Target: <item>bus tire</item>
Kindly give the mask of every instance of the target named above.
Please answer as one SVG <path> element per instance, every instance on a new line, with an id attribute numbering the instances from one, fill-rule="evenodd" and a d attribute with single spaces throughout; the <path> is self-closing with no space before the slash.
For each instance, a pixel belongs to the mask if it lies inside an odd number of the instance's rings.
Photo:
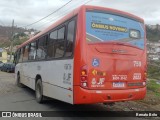
<path id="1" fill-rule="evenodd" d="M 36 102 L 37 101 L 39 103 L 43 103 L 44 99 L 43 101 L 44 96 L 43 95 L 43 91 L 42 80 L 40 79 L 38 79 L 35 86 Z"/>
<path id="2" fill-rule="evenodd" d="M 25 86 L 19 81 L 21 81 L 20 78 L 20 74 L 18 72 L 17 77 L 17 81 L 16 82 L 18 87 L 24 88 L 23 87 Z"/>

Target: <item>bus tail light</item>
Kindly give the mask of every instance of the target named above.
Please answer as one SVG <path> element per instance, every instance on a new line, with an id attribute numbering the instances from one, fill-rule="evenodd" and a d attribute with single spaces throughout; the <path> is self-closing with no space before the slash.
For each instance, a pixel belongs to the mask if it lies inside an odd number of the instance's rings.
<path id="1" fill-rule="evenodd" d="M 81 80 L 82 82 L 86 82 L 87 80 L 87 76 L 81 76 Z"/>
<path id="2" fill-rule="evenodd" d="M 142 86 L 146 86 L 146 82 L 141 83 L 144 85 Z"/>
<path id="3" fill-rule="evenodd" d="M 81 74 L 80 79 L 81 85 L 82 87 L 87 88 L 88 86 L 88 77 L 87 70 L 87 66 L 83 66 L 81 69 Z"/>

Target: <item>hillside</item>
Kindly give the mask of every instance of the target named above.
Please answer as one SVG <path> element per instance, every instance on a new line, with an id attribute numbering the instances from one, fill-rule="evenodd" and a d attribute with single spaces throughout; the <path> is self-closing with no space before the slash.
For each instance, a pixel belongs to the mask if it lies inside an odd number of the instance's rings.
<path id="1" fill-rule="evenodd" d="M 0 26 L 0 47 L 8 47 L 10 45 L 10 41 L 11 37 L 12 29 L 10 26 Z M 28 29 L 14 27 L 14 32 L 16 35 L 17 36 L 22 35 L 22 38 L 24 35 L 25 37 L 24 32 L 31 32 L 35 30 L 31 29 L 27 30 Z M 22 43 L 20 42 L 25 40 L 22 40 L 16 39 L 15 43 Z"/>
<path id="2" fill-rule="evenodd" d="M 11 32 L 12 28 L 8 26 L 0 26 L 0 47 L 8 47 L 10 44 Z M 147 39 L 150 41 L 154 42 L 158 42 L 159 39 L 160 41 L 160 25 L 156 24 L 158 25 L 146 25 Z M 24 32 L 28 32 L 31 33 L 31 32 L 36 30 L 32 29 L 26 30 L 28 29 L 14 27 L 14 33 L 17 33 L 15 43 L 15 45 L 21 44 L 23 42 L 28 39 L 28 36 L 24 35 Z M 19 38 L 23 38 L 24 39 L 19 39 Z"/>

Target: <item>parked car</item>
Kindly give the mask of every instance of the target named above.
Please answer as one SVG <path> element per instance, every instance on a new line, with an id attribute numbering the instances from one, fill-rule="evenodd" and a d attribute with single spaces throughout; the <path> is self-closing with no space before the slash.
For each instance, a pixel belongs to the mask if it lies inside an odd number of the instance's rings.
<path id="1" fill-rule="evenodd" d="M 6 66 L 5 62 L 1 67 L 1 71 L 5 71 L 6 67 Z"/>
<path id="2" fill-rule="evenodd" d="M 1 67 L 1 71 L 12 72 L 14 72 L 15 68 L 15 65 L 12 63 L 6 63 Z"/>
<path id="3" fill-rule="evenodd" d="M 5 64 L 4 63 L 0 63 L 0 69 L 1 71 L 1 67 Z"/>

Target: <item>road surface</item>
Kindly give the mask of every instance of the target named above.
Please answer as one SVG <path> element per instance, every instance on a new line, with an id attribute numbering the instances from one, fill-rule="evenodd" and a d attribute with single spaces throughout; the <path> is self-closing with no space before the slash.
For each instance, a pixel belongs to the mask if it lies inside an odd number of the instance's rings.
<path id="1" fill-rule="evenodd" d="M 15 74 L 11 73 L 0 72 L 0 111 L 84 111 L 82 110 L 90 111 L 95 110 L 112 111 L 112 107 L 108 106 L 104 106 L 103 104 L 85 105 L 71 105 L 66 103 L 51 99 L 47 100 L 46 101 L 44 104 L 38 104 L 35 100 L 35 95 L 34 91 L 26 87 L 25 88 L 21 88 L 17 87 L 15 83 L 14 75 Z M 93 117 L 90 115 L 91 117 L 80 117 L 74 118 L 77 116 L 73 117 L 54 117 L 55 120 L 56 119 L 61 120 L 65 119 L 72 120 L 76 119 L 79 120 L 89 120 L 87 119 L 94 120 L 100 119 L 109 120 L 145 120 L 141 118 L 131 117 L 127 117 L 123 118 L 118 117 L 107 117 L 109 118 L 102 117 L 96 118 L 98 117 Z M 29 119 L 33 119 L 33 120 L 37 119 L 49 120 L 54 119 L 50 117 L 45 117 L 47 118 L 22 118 L 27 120 Z M 7 118 L 7 120 L 16 120 L 19 118 Z M 2 119 L 6 119 L 4 118 L 0 118 L 0 120 Z M 116 112 L 115 115 L 116 116 Z"/>

